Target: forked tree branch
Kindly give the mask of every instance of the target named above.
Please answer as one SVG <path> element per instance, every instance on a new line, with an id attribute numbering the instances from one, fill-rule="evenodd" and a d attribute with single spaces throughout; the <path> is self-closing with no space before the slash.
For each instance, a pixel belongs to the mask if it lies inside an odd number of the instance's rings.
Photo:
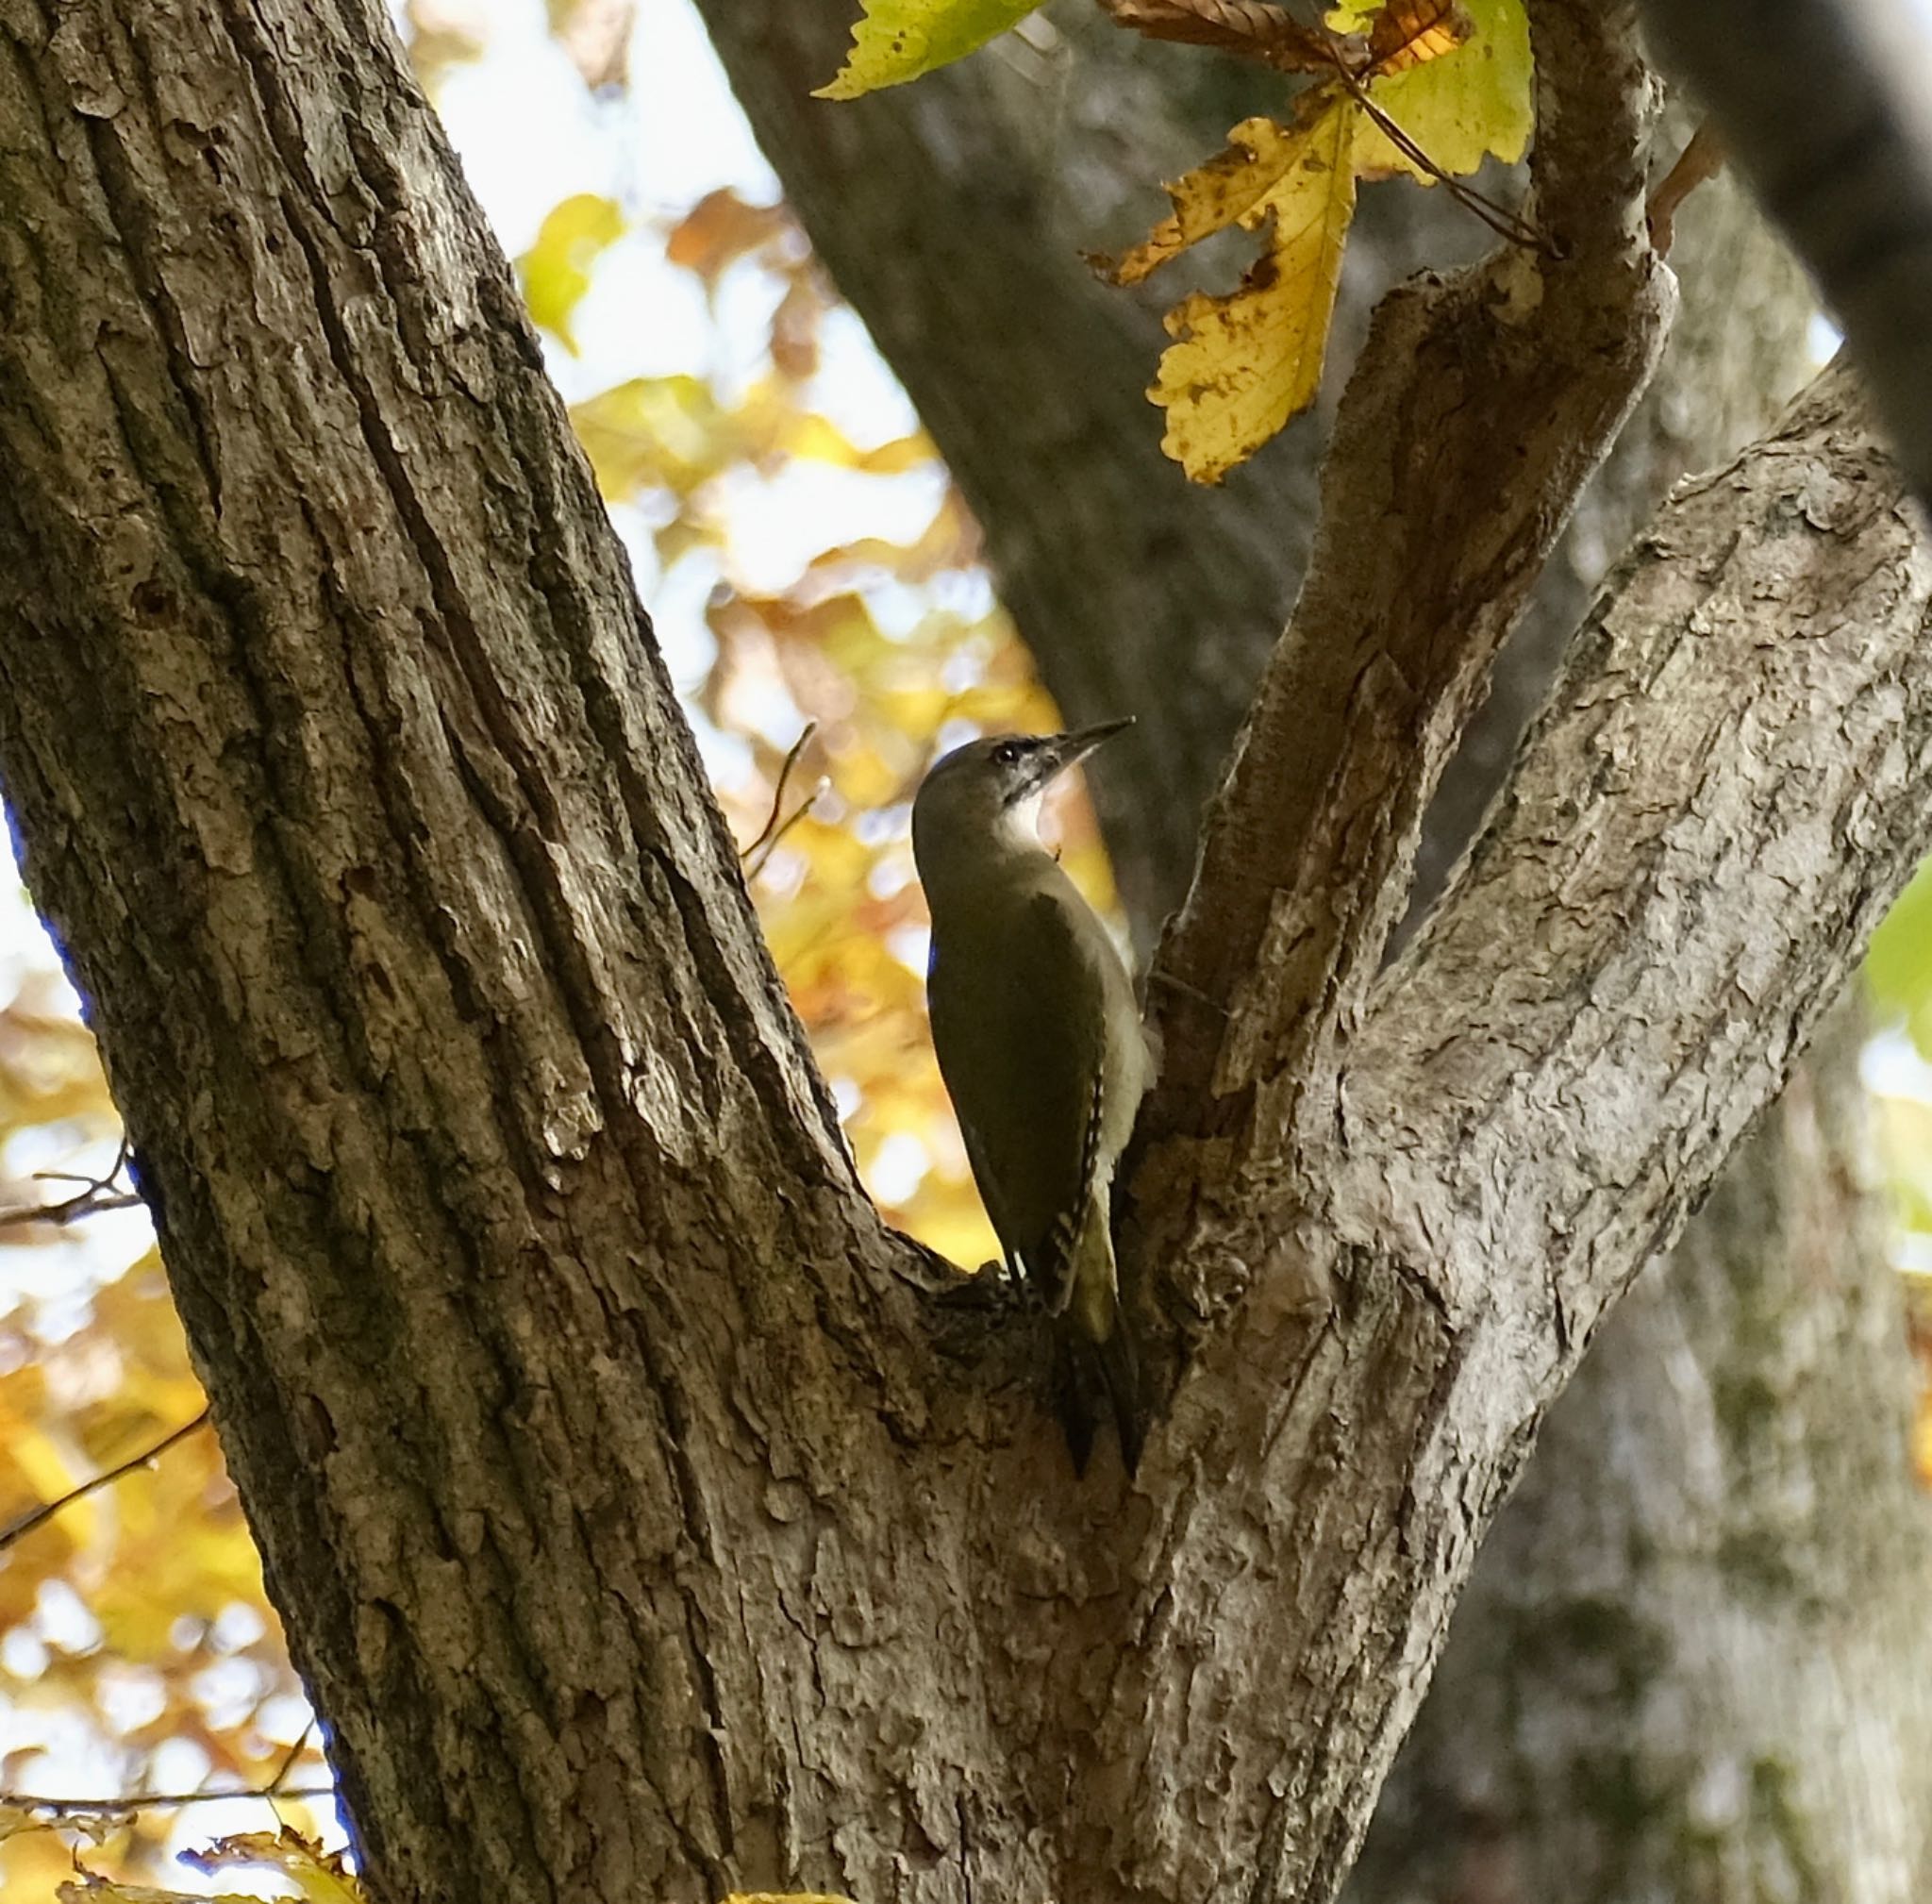
<path id="1" fill-rule="evenodd" d="M 1909 874 L 1932 811 L 1932 563 L 1843 374 L 1830 374 L 1731 471 L 1678 493 L 1612 576 L 1490 833 L 1433 923 L 1375 988 L 1296 1162 L 1193 1247 L 1213 1259 L 1201 1283 L 1220 1303 L 1146 1447 L 1140 1481 L 1160 1514 L 1146 1593 L 1160 1617 L 1118 1666 L 1100 1761 L 1229 1795 L 1220 1843 L 1279 1848 L 1273 1897 L 1324 1898 L 1345 1868 L 1485 1527 L 1602 1314 L 1708 1187 L 1740 1132 L 1778 1090 L 1806 1033 L 1849 973 L 1867 931 Z M 1136 1875 L 1175 1896 L 1229 1884 L 1179 1832 L 1141 1834 Z M 1176 1736 L 1161 1718 L 1184 1687 L 1187 1709 L 1224 1716 Z M 1253 1591 L 1227 1591 L 1225 1556 Z"/>
<path id="2" fill-rule="evenodd" d="M 1435 916 L 1377 990 L 1336 1101 L 1342 1205 L 1426 1271 L 1453 1317 L 1515 1302 L 1521 1326 L 1580 1341 L 1634 1266 L 1670 1237 L 1786 1073 L 1924 848 L 1932 818 L 1932 667 L 1925 651 L 1932 564 L 1847 365 L 1841 359 L 1793 406 L 1777 432 L 1722 472 L 1679 489 L 1608 581 L 1473 859 Z"/>
<path id="3" fill-rule="evenodd" d="M 1637 50 L 1630 8 L 1542 0 L 1531 7 L 1539 80 L 1532 215 L 1559 256 L 1555 261 L 1511 247 L 1446 282 L 1424 280 L 1385 299 L 1343 400 L 1324 470 L 1322 523 L 1300 602 L 1270 666 L 1230 777 L 1210 812 L 1195 890 L 1163 950 L 1154 998 L 1166 1030 L 1167 1082 L 1151 1127 L 1207 1135 L 1241 1129 L 1245 1146 L 1277 1152 L 1316 1058 L 1358 1006 L 1402 904 L 1422 811 L 1557 533 L 1656 363 L 1671 302 L 1669 281 L 1649 253 L 1642 214 L 1652 85 Z M 1255 1115 L 1250 1094 L 1280 1084 L 1278 1098 Z"/>

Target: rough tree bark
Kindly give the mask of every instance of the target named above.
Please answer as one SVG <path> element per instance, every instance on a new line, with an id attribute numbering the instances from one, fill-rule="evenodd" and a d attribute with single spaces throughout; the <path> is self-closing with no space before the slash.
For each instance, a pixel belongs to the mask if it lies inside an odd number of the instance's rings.
<path id="1" fill-rule="evenodd" d="M 1924 1502 L 1900 1454 L 1910 1363 L 1874 1211 L 1854 1164 L 1855 1040 L 1841 1034 L 1808 1070 L 1803 1099 L 1769 1119 L 1675 1253 L 1653 1265 L 1557 1407 L 1526 1481 L 1478 1562 L 1421 1723 L 1385 1791 L 1361 1896 L 1469 1899 L 1507 1874 L 1515 1896 L 1700 1896 L 1713 1870 L 1787 1883 L 1798 1844 L 1807 1896 L 1907 1904 L 1932 1876 L 1932 1789 L 1879 1775 L 1849 1792 L 1844 1702 L 1832 1677 L 1771 1671 L 1780 1642 L 1810 1643 L 1812 1575 L 1856 1545 L 1860 1589 L 1895 1669 L 1859 1685 L 1860 1735 L 1886 1740 L 1881 1767 L 1916 1764 L 1932 1728 L 1932 1638 L 1890 1612 L 1916 1600 L 1932 1557 Z M 1159 343 L 1148 312 L 1092 283 L 1075 254 L 1116 240 L 1152 200 L 1150 179 L 1210 150 L 1232 120 L 1271 102 L 1232 96 L 1208 61 L 1146 47 L 1086 9 L 1052 11 L 1064 41 L 1050 57 L 1016 46 L 829 114 L 807 97 L 801 75 L 832 68 L 845 34 L 840 9 L 700 0 L 720 53 L 822 255 L 910 387 L 943 387 L 935 434 L 966 478 L 1020 623 L 1071 718 L 1102 718 L 1122 684 L 1094 671 L 1095 654 L 1128 672 L 1169 664 L 1170 630 L 1117 610 L 1173 503 L 1175 472 L 1151 456 L 1154 412 L 1128 444 L 1096 384 L 1128 339 L 1144 372 Z M 1432 897 L 1478 822 L 1605 567 L 1674 480 L 1734 454 L 1803 378 L 1810 297 L 1739 189 L 1720 177 L 1679 213 L 1673 256 L 1686 296 L 1655 383 L 1581 502 L 1432 806 L 1418 864 L 1418 894 Z M 1709 1451 L 1681 1402 L 1688 1371 L 1709 1392 L 1779 1395 L 1796 1421 L 1829 1426 L 1829 1459 L 1857 1484 L 1815 1488 L 1776 1524 L 1789 1565 L 1740 1583 L 1726 1538 L 1753 1503 L 1689 1536 L 1683 1474 Z M 1252 640 L 1224 640 L 1210 615 L 1190 632 L 1192 665 L 1138 710 L 1150 759 L 1160 762 L 1218 722 L 1229 740 L 1251 690 Z M 1593 1667 L 1518 1645 L 1526 1608 L 1543 1605 L 1550 1630 L 1621 1599 L 1646 1638 L 1643 1700 L 1696 1718 L 1694 1753 L 1681 1725 L 1632 1728 L 1628 1697 L 1591 1696 Z M 1310 506 L 1269 467 L 1236 478 L 1190 527 L 1191 560 L 1226 580 L 1261 546 L 1299 566 Z M 1462 213 L 1407 191 L 1368 195 L 1351 244 L 1351 276 L 1384 288 L 1400 259 L 1454 261 Z M 1061 322 L 1030 330 L 1024 350 L 961 365 L 950 314 L 963 296 L 974 309 L 1075 311 L 1082 346 L 1066 355 Z M 1008 456 L 1014 424 L 1045 414 L 1108 460 L 1097 479 L 1042 484 L 1026 459 Z M 1175 842 L 1162 799 L 1106 799 L 1102 810 L 1116 857 L 1143 870 Z M 1621 1549 L 1544 1537 L 1570 1503 L 1588 1500 L 1625 1535 Z M 1777 1805 L 1730 1803 L 1755 1768 L 1776 1775 Z M 1789 1345 L 1815 1335 L 1836 1346 L 1793 1376 Z M 1753 1329 L 1736 1328 L 1734 1278 L 1748 1272 Z M 1186 869 L 1156 864 L 1155 891 L 1177 888 Z M 1766 1669 L 1739 1670 L 1740 1628 Z M 941 249 L 919 239 L 941 225 L 963 240 Z M 1680 113 L 1665 148 L 1674 151 L 1696 123 Z M 1257 533 L 1228 533 L 1228 502 Z M 1109 509 L 1097 526 L 1086 503 L 1104 489 Z M 1051 612 L 1033 571 L 1051 563 Z M 1313 469 L 1311 432 L 1291 445 Z"/>
<path id="2" fill-rule="evenodd" d="M 1337 858 L 1338 927 L 1316 960 L 1245 973 L 1227 1025 L 1222 1108 L 1184 1090 L 1141 1192 L 1142 1228 L 1186 1236 L 1173 1289 L 1194 1299 L 1139 1487 L 1106 1473 L 1076 1488 L 1036 1395 L 1030 1328 L 932 1329 L 919 1260 L 863 1203 L 770 971 L 610 537 L 495 254 L 376 11 L 361 4 L 0 2 L 0 428 L 13 478 L 0 502 L 0 760 L 34 884 L 89 998 L 203 1373 L 383 1898 L 702 1898 L 736 1884 L 830 1883 L 862 1896 L 1325 1896 L 1346 1863 L 1485 1522 L 1594 1322 L 1713 1176 L 1907 871 L 1926 816 L 1932 576 L 1840 379 L 1826 383 L 1765 450 L 1667 510 L 1594 619 L 1483 847 L 1424 935 L 1371 984 L 1436 745 L 1380 799 L 1345 770 L 1365 854 Z M 1536 340 L 1603 346 L 1598 379 L 1558 411 L 1603 437 L 1641 376 L 1654 326 L 1635 193 L 1640 85 L 1622 13 L 1542 5 L 1541 207 L 1569 259 L 1468 277 L 1387 319 L 1426 366 L 1457 338 L 1496 374 L 1472 400 L 1499 432 L 1533 415 Z M 1532 430 L 1539 490 L 1505 498 L 1474 561 L 1418 568 L 1424 589 L 1524 583 L 1592 452 Z M 1499 605 L 1392 630 L 1417 730 L 1445 736 Z M 1264 900 L 1265 859 L 1198 896 L 1265 944 L 1307 892 Z M 1343 443 L 1381 411 L 1403 441 L 1423 423 L 1398 377 L 1343 409 Z M 1224 850 L 1281 740 L 1269 716 L 1222 811 Z M 1472 498 L 1407 471 L 1407 505 L 1448 530 Z M 1278 1016 L 1314 970 L 1341 974 L 1296 1047 Z M 1374 723 L 1337 743 L 1344 770 L 1400 734 Z M 1445 468 L 1466 454 L 1473 418 L 1435 420 Z M 1332 523 L 1324 557 L 1374 583 Z M 1290 641 L 1270 708 L 1307 653 Z"/>

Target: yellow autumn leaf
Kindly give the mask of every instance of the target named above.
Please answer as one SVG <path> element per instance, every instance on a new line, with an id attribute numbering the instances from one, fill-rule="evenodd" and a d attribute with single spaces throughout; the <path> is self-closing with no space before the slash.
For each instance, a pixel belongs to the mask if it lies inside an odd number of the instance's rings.
<path id="1" fill-rule="evenodd" d="M 551 332 L 574 357 L 577 350 L 571 327 L 573 313 L 591 285 L 591 269 L 599 254 L 623 236 L 625 226 L 623 210 L 613 200 L 586 192 L 563 200 L 546 215 L 533 246 L 516 260 L 525 304 L 533 322 Z"/>
<path id="2" fill-rule="evenodd" d="M 183 1853 L 181 1861 L 208 1874 L 235 1864 L 267 1866 L 296 1886 L 304 1904 L 366 1904 L 366 1895 L 356 1879 L 346 1871 L 341 1856 L 324 1852 L 319 1846 L 286 1828 L 278 1833 L 256 1832 L 225 1837 L 204 1851 Z"/>
<path id="3" fill-rule="evenodd" d="M 690 375 L 631 378 L 571 408 L 571 421 L 607 501 L 625 500 L 641 489 L 661 487 L 684 497 L 738 458 L 741 444 L 710 385 Z"/>
<path id="4" fill-rule="evenodd" d="M 839 74 L 813 96 L 829 99 L 851 99 L 884 87 L 903 83 L 962 58 L 1005 32 L 1042 4 L 1042 0 L 862 0 L 863 15 L 854 27 L 852 49 Z"/>
<path id="5" fill-rule="evenodd" d="M 67 1495 L 86 1473 L 75 1476 L 72 1445 L 64 1435 L 58 1438 L 8 1405 L 0 1383 L 0 1425 L 6 1428 L 4 1454 L 0 1454 L 0 1528 L 22 1544 L 0 1575 L 0 1630 L 30 1616 L 42 1579 L 59 1571 L 93 1537 L 95 1510 L 85 1499 L 75 1502 L 64 1513 L 42 1520 L 24 1541 L 19 1531 L 44 1505 Z"/>
<path id="6" fill-rule="evenodd" d="M 1524 155 L 1533 125 L 1533 65 L 1524 0 L 1459 0 L 1458 11 L 1467 17 L 1468 38 L 1427 58 L 1412 55 L 1431 42 L 1419 39 L 1401 63 L 1368 79 L 1367 95 L 1437 168 L 1453 175 L 1474 174 L 1490 156 L 1513 164 Z M 1368 114 L 1362 114 L 1357 127 L 1352 165 L 1359 177 L 1405 174 L 1427 185 L 1435 176 L 1398 148 Z M 1331 10 L 1328 23 L 1341 30 L 1374 32 L 1374 17 L 1383 9 L 1357 6 Z M 1413 0 L 1391 0 L 1391 5 L 1413 6 Z"/>
<path id="7" fill-rule="evenodd" d="M 1170 216 L 1154 227 L 1146 240 L 1113 259 L 1095 257 L 1089 260 L 1112 282 L 1124 286 L 1141 282 L 1174 257 L 1239 221 L 1249 224 L 1264 213 L 1289 168 L 1304 156 L 1309 127 L 1300 124 L 1287 126 L 1258 116 L 1235 126 L 1224 150 L 1166 187 L 1174 209 Z M 1330 98 L 1326 93 L 1303 97 Z"/>
<path id="8" fill-rule="evenodd" d="M 1259 187 L 1235 220 L 1246 229 L 1270 228 L 1265 252 L 1231 296 L 1194 293 L 1170 312 L 1165 323 L 1175 342 L 1164 351 L 1150 399 L 1169 412 L 1161 447 L 1197 482 L 1216 483 L 1310 402 L 1317 392 L 1345 239 L 1356 203 L 1356 178 L 1349 161 L 1359 109 L 1345 95 L 1336 94 L 1310 120 L 1285 130 L 1269 120 L 1251 120 L 1234 128 L 1229 145 L 1249 152 Z M 1216 175 L 1213 188 L 1231 198 L 1246 195 L 1224 170 Z M 1178 209 L 1190 183 L 1185 178 L 1173 189 Z"/>

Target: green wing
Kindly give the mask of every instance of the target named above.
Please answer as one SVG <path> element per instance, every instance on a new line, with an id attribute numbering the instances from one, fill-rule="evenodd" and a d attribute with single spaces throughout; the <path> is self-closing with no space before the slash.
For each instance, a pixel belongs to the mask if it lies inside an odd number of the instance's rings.
<path id="1" fill-rule="evenodd" d="M 1052 894 L 1041 893 L 979 927 L 932 967 L 929 988 L 935 1046 L 981 1194 L 1006 1253 L 1037 1283 L 1050 1309 L 1063 1301 L 1068 1256 L 1099 1157 L 1104 981 L 1074 915 Z"/>

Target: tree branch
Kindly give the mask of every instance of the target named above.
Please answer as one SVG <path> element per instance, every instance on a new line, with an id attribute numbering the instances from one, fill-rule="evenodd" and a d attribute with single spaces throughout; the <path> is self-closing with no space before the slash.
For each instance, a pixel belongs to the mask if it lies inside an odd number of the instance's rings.
<path id="1" fill-rule="evenodd" d="M 1448 898 L 1378 989 L 1336 1103 L 1360 1211 L 1428 1273 L 1452 1317 L 1522 1298 L 1524 1328 L 1582 1339 L 1641 1254 L 1668 1240 L 1784 1075 L 1922 853 L 1932 810 L 1932 669 L 1924 658 L 1932 567 L 1841 361 L 1799 400 L 1777 432 L 1726 470 L 1677 492 L 1607 585 L 1486 833 Z"/>
<path id="2" fill-rule="evenodd" d="M 0 1229 L 39 1225 L 66 1226 L 98 1213 L 138 1207 L 142 1199 L 137 1192 L 116 1189 L 129 1160 L 129 1145 L 124 1133 L 109 1171 L 95 1178 L 50 1171 L 36 1173 L 36 1181 L 71 1181 L 84 1186 L 71 1196 L 53 1203 L 0 1209 Z"/>
<path id="3" fill-rule="evenodd" d="M 1512 248 L 1445 282 L 1422 281 L 1385 299 L 1343 399 L 1324 472 L 1322 525 L 1296 613 L 1271 663 L 1230 777 L 1212 808 L 1195 890 L 1162 951 L 1161 969 L 1176 982 L 1155 991 L 1167 1039 L 1166 1082 L 1150 1127 L 1203 1135 L 1241 1128 L 1263 1155 L 1278 1151 L 1316 1056 L 1357 1010 L 1402 902 L 1421 813 L 1557 530 L 1654 366 L 1671 297 L 1641 228 L 1650 83 L 1637 52 L 1627 6 L 1533 5 L 1540 126 L 1532 165 L 1534 220 L 1560 255 L 1554 262 Z M 1257 1119 L 1247 1116 L 1249 1093 L 1279 1084 L 1281 1094 Z"/>
<path id="4" fill-rule="evenodd" d="M 1919 498 L 1932 507 L 1932 62 L 1923 13 L 1895 0 L 1784 0 L 1771 8 L 1751 0 L 1641 0 L 1645 26 L 1664 58 L 1707 101 L 1740 168 L 1815 276 L 1865 376 Z"/>
<path id="5" fill-rule="evenodd" d="M 160 1457 L 182 1441 L 209 1423 L 212 1411 L 205 1406 L 199 1412 L 151 1445 L 50 1501 L 46 1501 L 0 1530 L 0 1553 L 5 1551 L 75 1502 L 110 1484 Z"/>
<path id="6" fill-rule="evenodd" d="M 1851 968 L 1865 932 L 1909 874 L 1932 805 L 1931 555 L 1912 538 L 1899 482 L 1858 417 L 1841 373 L 1820 381 L 1775 435 L 1721 476 L 1677 494 L 1614 576 L 1487 839 L 1433 923 L 1377 986 L 1304 1154 L 1306 1178 L 1253 1190 L 1234 1219 L 1192 1245 L 1210 1259 L 1208 1322 L 1143 1455 L 1139 1483 L 1174 1516 L 1158 1527 L 1157 1621 L 1120 1663 L 1092 1752 L 1125 1777 L 1151 1775 L 1149 1736 L 1162 1739 L 1159 1775 L 1175 1790 L 1225 1794 L 1213 1839 L 1260 1859 L 1255 1896 L 1323 1898 L 1344 1872 L 1482 1535 L 1600 1316 L 1707 1188 L 1738 1134 L 1777 1090 L 1806 1031 Z M 1223 1895 L 1229 1875 L 1175 1829 L 1137 1835 L 1131 1875 L 1160 1895 Z M 1168 1723 L 1174 1700 L 1217 1716 L 1213 1728 Z"/>
<path id="7" fill-rule="evenodd" d="M 1865 1026 L 1854 984 L 1673 1250 L 1653 1260 L 1613 1311 L 1539 1431 L 1535 1459 L 1483 1545 L 1422 1710 L 1391 1773 L 1343 1904 L 1530 1904 L 1537 1899 L 1643 1900 L 1805 1896 L 1847 1904 L 1922 1904 L 1932 1886 L 1932 1636 L 1923 1599 L 1932 1570 L 1932 1501 L 1910 1469 L 1913 1369 L 1905 1340 L 1902 1280 L 1885 1259 L 1891 1223 L 1872 1170 L 1872 1100 L 1857 1072 Z M 1708 1802 L 1746 1779 L 1754 1803 Z"/>
<path id="8" fill-rule="evenodd" d="M 118 1796 L 56 1797 L 32 1794 L 0 1793 L 0 1807 L 47 1815 L 49 1820 L 93 1815 L 115 1815 L 149 1810 L 184 1808 L 207 1803 L 260 1800 L 309 1801 L 338 1797 L 335 1785 L 289 1786 L 272 1785 L 227 1790 L 139 1793 Z"/>

